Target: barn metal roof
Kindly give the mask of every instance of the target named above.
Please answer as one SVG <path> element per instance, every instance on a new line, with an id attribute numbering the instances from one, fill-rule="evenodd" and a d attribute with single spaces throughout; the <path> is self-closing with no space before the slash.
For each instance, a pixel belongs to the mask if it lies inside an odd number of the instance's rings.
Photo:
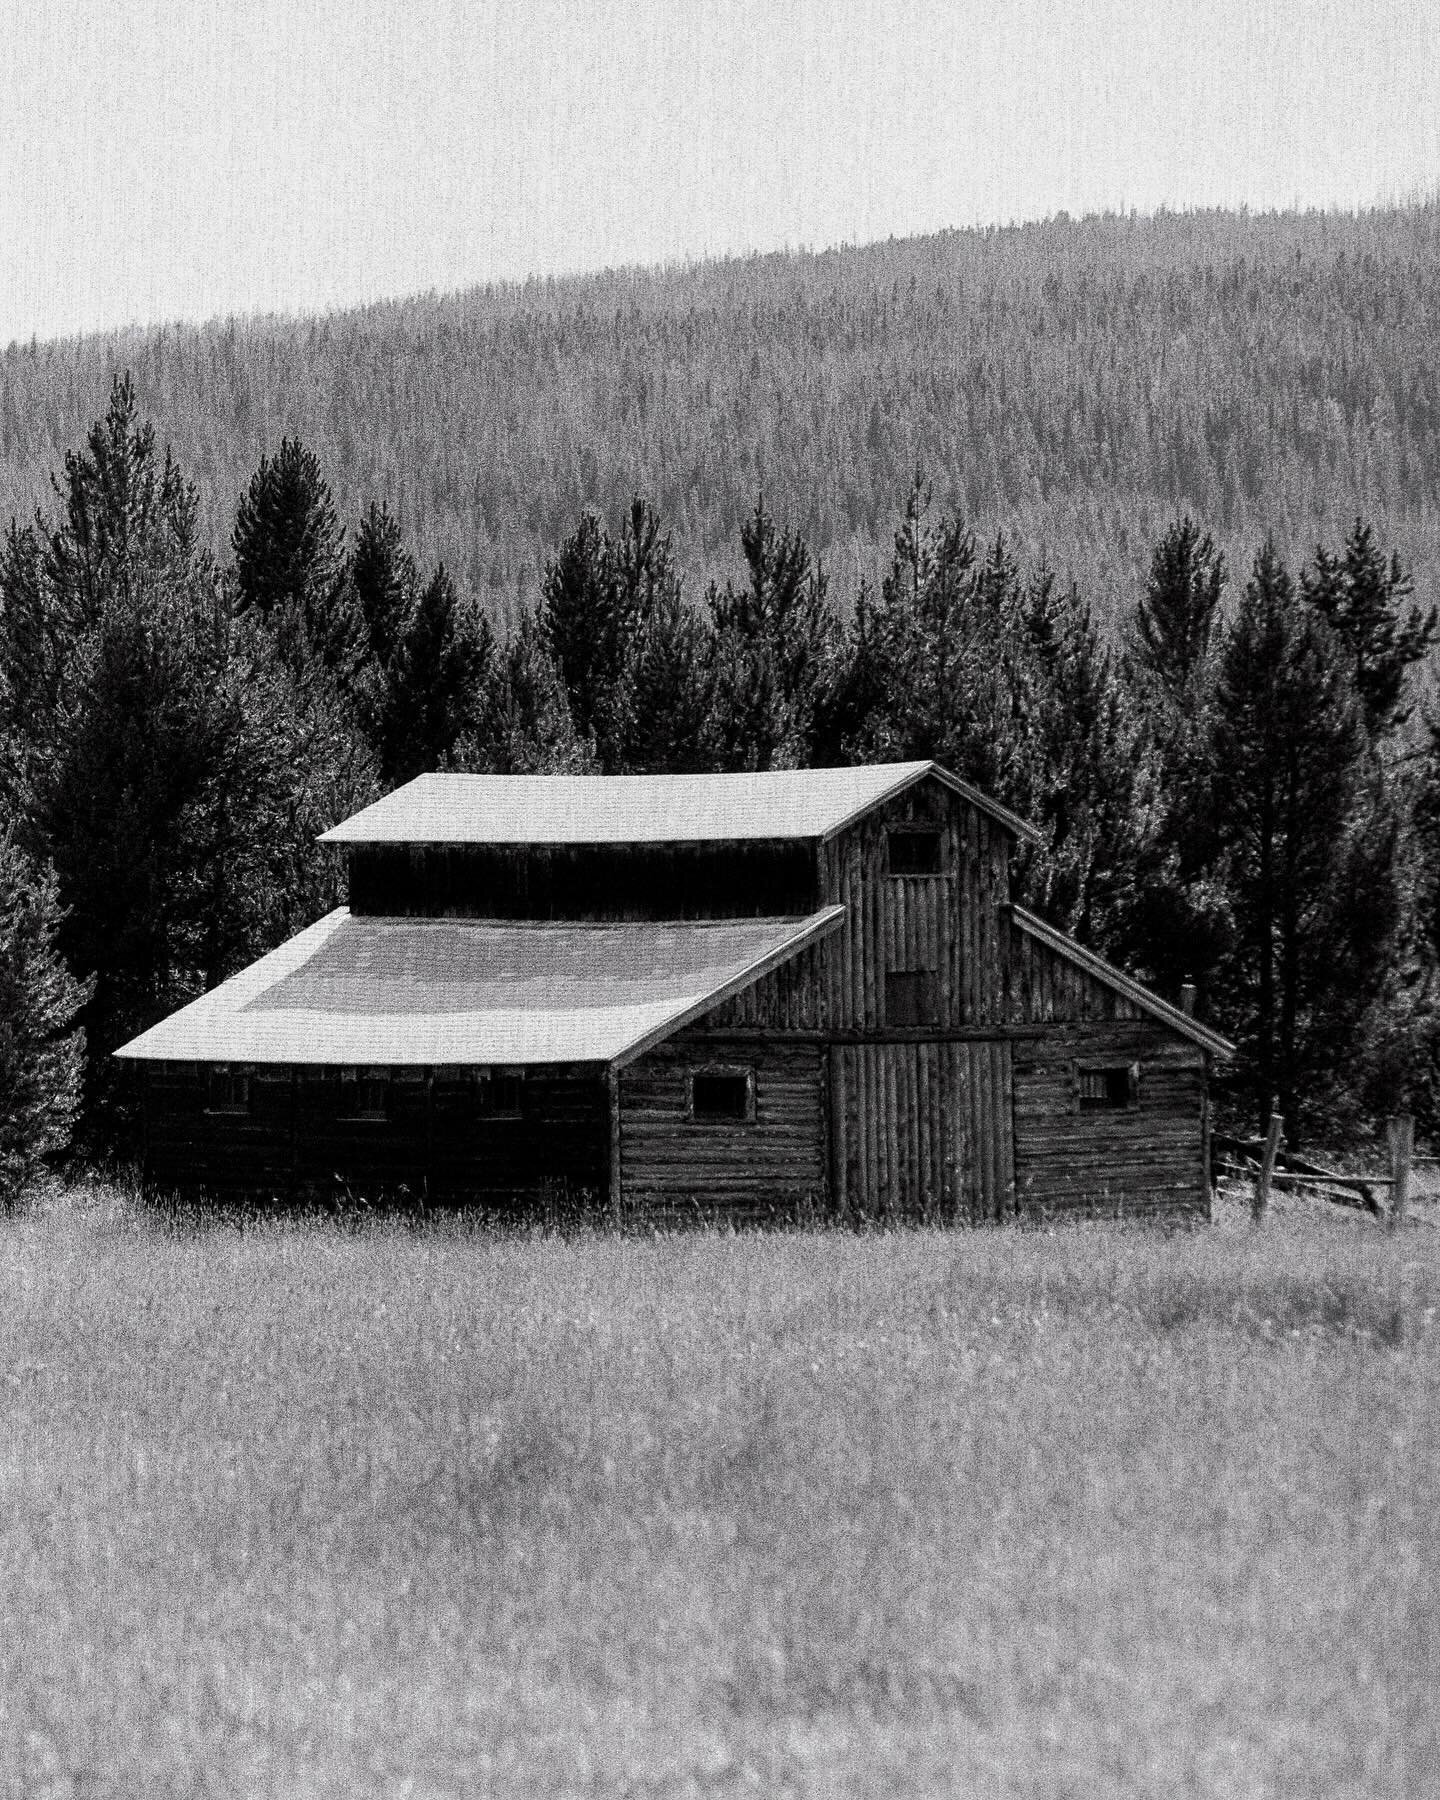
<path id="1" fill-rule="evenodd" d="M 325 833 L 320 841 L 341 844 L 440 843 L 586 844 L 659 843 L 832 837 L 878 804 L 931 775 L 973 803 L 1018 837 L 1034 840 L 1034 830 L 1009 810 L 931 761 L 919 761 L 847 768 L 771 771 L 761 773 L 620 776 L 423 774 Z"/>
<path id="2" fill-rule="evenodd" d="M 837 925 L 845 910 L 837 905 L 807 918 L 616 924 L 500 923 L 462 919 L 356 917 L 339 908 L 267 956 L 125 1045 L 116 1055 L 135 1060 L 388 1066 L 607 1063 L 638 1054 L 780 964 Z"/>

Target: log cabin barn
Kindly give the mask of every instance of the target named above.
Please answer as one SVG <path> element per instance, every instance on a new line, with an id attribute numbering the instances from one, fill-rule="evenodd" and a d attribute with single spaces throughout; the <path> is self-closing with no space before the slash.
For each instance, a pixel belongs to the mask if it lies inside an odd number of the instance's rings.
<path id="1" fill-rule="evenodd" d="M 1202 1216 L 1208 1212 L 1207 1074 L 1225 1039 L 1011 901 L 1011 856 L 1033 832 L 1021 819 L 933 762 L 838 769 L 690 776 L 421 776 L 326 833 L 348 860 L 348 904 L 120 1049 L 144 1086 L 145 1176 L 152 1188 L 220 1200 L 314 1200 L 349 1191 L 503 1210 L 580 1202 L 622 1221 L 800 1216 L 978 1222 L 1075 1212 Z"/>

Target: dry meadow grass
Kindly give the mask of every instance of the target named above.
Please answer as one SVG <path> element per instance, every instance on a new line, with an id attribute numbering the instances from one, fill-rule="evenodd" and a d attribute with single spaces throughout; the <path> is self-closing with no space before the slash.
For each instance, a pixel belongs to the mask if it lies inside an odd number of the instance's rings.
<path id="1" fill-rule="evenodd" d="M 1030 1233 L 539 1239 L 317 1224 L 163 1229 L 114 1193 L 90 1190 L 0 1225 L 0 1786 L 20 1796 L 737 1794 L 1417 1796 L 1440 1792 L 1440 1323 L 1440 1231 L 1278 1218 L 1257 1236 L 1235 1222 L 1179 1237 L 1101 1227 Z"/>

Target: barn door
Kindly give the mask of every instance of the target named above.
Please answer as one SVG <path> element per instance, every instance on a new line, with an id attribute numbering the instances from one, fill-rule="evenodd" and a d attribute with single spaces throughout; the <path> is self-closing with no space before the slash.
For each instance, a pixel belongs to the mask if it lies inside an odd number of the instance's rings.
<path id="1" fill-rule="evenodd" d="M 973 1222 L 1002 1218 L 1013 1205 L 1013 1143 L 1011 1057 L 1008 1040 L 969 1040 L 957 1042 L 916 1042 L 836 1045 L 831 1056 L 832 1177 L 837 1211 L 875 1218 Z"/>

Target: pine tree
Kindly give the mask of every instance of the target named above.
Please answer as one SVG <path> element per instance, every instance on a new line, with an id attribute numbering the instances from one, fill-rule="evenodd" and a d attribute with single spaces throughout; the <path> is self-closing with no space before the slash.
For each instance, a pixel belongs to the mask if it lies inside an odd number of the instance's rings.
<path id="1" fill-rule="evenodd" d="M 1128 960 L 1140 934 L 1139 910 L 1142 897 L 1153 893 L 1166 874 L 1159 838 L 1158 773 L 1144 740 L 1139 712 L 1075 587 L 1062 588 L 1043 566 L 1028 580 L 1022 616 L 1025 642 L 1025 701 L 1032 788 L 1025 814 L 1046 838 L 1045 849 L 1022 870 L 1026 894 L 1046 915 L 1093 947 Z"/>
<path id="2" fill-rule="evenodd" d="M 1345 541 L 1343 555 L 1338 558 L 1317 545 L 1310 567 L 1302 572 L 1301 587 L 1305 599 L 1323 617 L 1351 655 L 1354 678 L 1372 743 L 1380 741 L 1406 722 L 1405 687 L 1408 670 L 1425 658 L 1437 639 L 1437 610 L 1412 606 L 1404 613 L 1401 606 L 1413 591 L 1413 581 L 1394 552 L 1388 560 L 1378 548 L 1371 525 L 1357 518 Z"/>
<path id="3" fill-rule="evenodd" d="M 593 746 L 576 732 L 562 681 L 549 648 L 543 619 L 535 613 L 523 615 L 517 630 L 493 657 L 479 702 L 475 722 L 457 743 L 453 760 L 457 769 L 498 774 L 587 773 L 594 769 Z"/>
<path id="4" fill-rule="evenodd" d="M 1217 626 L 1229 569 L 1210 539 L 1188 515 L 1170 526 L 1153 550 L 1148 581 L 1135 616 L 1134 661 L 1117 671 L 1142 721 L 1154 773 L 1156 800 L 1155 843 L 1160 862 L 1136 893 L 1128 946 L 1132 960 L 1148 971 L 1162 991 L 1174 995 L 1185 981 L 1196 983 L 1202 1012 L 1209 1005 L 1212 974 L 1231 939 L 1232 928 L 1219 833 L 1219 787 L 1214 756 Z"/>
<path id="5" fill-rule="evenodd" d="M 694 734 L 699 730 L 698 669 L 682 671 L 680 658 L 701 653 L 705 635 L 686 610 L 668 533 L 647 501 L 635 495 L 626 511 L 618 538 L 611 537 L 597 513 L 587 512 L 545 572 L 541 611 L 546 640 L 563 683 L 576 733 L 592 743 L 599 770 L 609 774 L 679 758 L 692 767 L 700 756 Z"/>
<path id="6" fill-rule="evenodd" d="M 293 671 L 303 676 L 317 663 L 344 693 L 358 677 L 367 653 L 366 630 L 344 555 L 342 530 L 316 457 L 297 439 L 285 438 L 275 458 L 263 458 L 238 506 L 232 542 L 238 612 L 255 612 L 270 626 L 282 655 Z"/>
<path id="7" fill-rule="evenodd" d="M 982 556 L 975 538 L 958 516 L 932 517 L 930 488 L 918 474 L 907 496 L 878 607 L 856 606 L 835 703 L 859 719 L 843 739 L 847 760 L 907 760 L 933 757 L 1013 807 L 1029 805 L 1036 780 L 1034 741 L 1026 701 L 1029 680 L 1024 581 L 1003 537 Z"/>
<path id="8" fill-rule="evenodd" d="M 318 860 L 309 837 L 336 817 L 307 815 L 303 790 L 313 773 L 300 754 L 320 702 L 299 689 L 257 613 L 236 621 L 220 571 L 196 543 L 196 496 L 136 413 L 130 384 L 116 381 L 107 413 L 66 463 L 58 523 L 39 520 L 23 541 L 13 532 L 1 570 L 0 613 L 10 619 L 12 582 L 26 620 L 24 632 L 0 632 L 3 679 L 26 723 L 21 749 L 6 758 L 5 790 L 23 847 L 55 868 L 64 915 L 59 942 L 72 972 L 95 979 L 85 1010 L 91 1121 L 104 1136 L 124 1126 L 111 1048 L 271 945 L 287 920 L 293 875 Z"/>
<path id="9" fill-rule="evenodd" d="M 1318 1086 L 1333 1070 L 1338 1022 L 1358 1017 L 1372 999 L 1396 921 L 1394 905 L 1377 897 L 1394 890 L 1388 857 L 1394 839 L 1379 842 L 1375 809 L 1366 804 L 1367 748 L 1361 712 L 1344 647 L 1322 618 L 1303 604 L 1271 543 L 1260 552 L 1223 650 L 1217 706 L 1216 758 L 1224 773 L 1223 839 L 1228 855 L 1237 934 L 1225 984 L 1242 1058 L 1239 1074 L 1259 1117 L 1277 1094 L 1287 1120 L 1314 1115 L 1324 1098 Z"/>
<path id="10" fill-rule="evenodd" d="M 1211 638 L 1228 575 L 1225 560 L 1208 535 L 1187 515 L 1170 526 L 1153 551 L 1148 581 L 1136 617 L 1138 662 L 1179 706 L 1185 704 L 1198 680 L 1203 681 L 1209 658 Z"/>
<path id="11" fill-rule="evenodd" d="M 456 752 L 457 744 L 474 719 L 495 654 L 493 634 L 483 615 L 463 606 L 443 563 L 410 601 L 399 622 L 394 650 L 383 673 L 385 700 L 378 738 L 382 777 L 388 783 L 403 782 L 420 773 L 445 768 Z"/>
<path id="12" fill-rule="evenodd" d="M 358 529 L 350 561 L 350 581 L 365 625 L 370 654 L 380 666 L 388 666 L 394 658 L 400 634 L 420 583 L 415 563 L 405 545 L 400 526 L 385 507 L 372 504 Z"/>
<path id="13" fill-rule="evenodd" d="M 749 577 L 744 587 L 711 588 L 708 598 L 713 634 L 709 732 L 715 764 L 722 769 L 750 770 L 805 766 L 812 760 L 824 696 L 839 647 L 840 629 L 829 600 L 827 579 L 799 534 L 778 530 L 761 497 L 740 534 Z"/>
<path id="14" fill-rule="evenodd" d="M 546 570 L 542 585 L 541 620 L 549 653 L 565 690 L 569 712 L 577 734 L 594 742 L 602 768 L 614 773 L 619 759 L 617 741 L 623 730 L 624 647 L 618 585 L 615 579 L 613 548 L 598 513 L 587 511 Z"/>
<path id="15" fill-rule="evenodd" d="M 709 717 L 708 671 L 711 651 L 706 618 L 684 600 L 678 580 L 659 587 L 630 648 L 628 672 L 629 718 L 623 749 L 624 770 L 640 773 L 702 772 L 709 766 L 706 736 Z"/>
<path id="16" fill-rule="evenodd" d="M 36 869 L 20 851 L 10 830 L 0 831 L 0 1207 L 12 1205 L 39 1173 L 46 1158 L 67 1147 L 79 1113 L 84 1063 L 84 1036 L 74 1023 L 87 998 L 87 988 L 70 977 L 56 944 L 63 915 L 53 872 Z"/>

